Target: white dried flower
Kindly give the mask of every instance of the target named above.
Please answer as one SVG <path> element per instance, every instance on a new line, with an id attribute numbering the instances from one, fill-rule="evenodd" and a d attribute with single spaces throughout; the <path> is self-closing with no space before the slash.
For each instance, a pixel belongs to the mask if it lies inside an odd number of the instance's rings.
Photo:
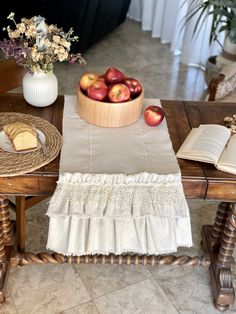
<path id="1" fill-rule="evenodd" d="M 58 49 L 59 48 L 58 44 L 54 43 L 53 41 L 51 45 L 52 49 Z"/>
<path id="2" fill-rule="evenodd" d="M 233 118 L 229 117 L 225 117 L 224 120 L 224 121 L 229 122 L 233 121 Z"/>
<path id="3" fill-rule="evenodd" d="M 59 53 L 62 54 L 66 53 L 65 52 L 65 49 L 62 47 L 59 48 Z"/>
<path id="4" fill-rule="evenodd" d="M 48 30 L 50 33 L 56 30 L 56 26 L 51 24 L 51 25 L 48 26 Z"/>
<path id="5" fill-rule="evenodd" d="M 24 23 L 20 23 L 16 25 L 18 30 L 21 32 L 19 33 L 24 33 L 26 29 L 26 27 Z"/>
<path id="6" fill-rule="evenodd" d="M 21 22 L 25 24 L 26 25 L 30 24 L 31 22 L 32 24 L 31 19 L 21 18 Z"/>
<path id="7" fill-rule="evenodd" d="M 16 13 L 12 12 L 8 15 L 7 19 L 13 20 L 15 15 L 15 14 Z"/>
<path id="8" fill-rule="evenodd" d="M 224 118 L 224 120 L 226 127 L 230 129 L 231 133 L 235 134 L 236 132 L 236 114 L 232 114 L 234 115 L 232 117 L 228 117 L 228 116 Z"/>
<path id="9" fill-rule="evenodd" d="M 53 40 L 55 43 L 59 43 L 60 41 L 60 37 L 56 35 L 53 36 Z"/>
<path id="10" fill-rule="evenodd" d="M 31 54 L 32 58 L 33 61 L 36 62 L 40 60 L 40 57 L 41 55 L 38 51 L 37 53 L 33 53 Z"/>
<path id="11" fill-rule="evenodd" d="M 8 35 L 9 35 L 10 38 L 15 39 L 20 37 L 20 32 L 17 30 L 13 31 L 9 31 Z"/>
<path id="12" fill-rule="evenodd" d="M 25 31 L 25 36 L 28 37 L 33 37 L 33 30 L 29 28 Z"/>
<path id="13" fill-rule="evenodd" d="M 59 52 L 58 55 L 58 60 L 61 62 L 67 59 L 68 57 L 68 53 L 65 51 L 62 53 Z"/>
<path id="14" fill-rule="evenodd" d="M 60 45 L 62 45 L 66 48 L 70 48 L 71 45 L 72 44 L 64 39 L 62 39 L 60 43 L 62 44 Z"/>
<path id="15" fill-rule="evenodd" d="M 46 39 L 45 42 L 45 46 L 49 48 L 51 45 L 51 41 L 50 43 L 49 39 Z"/>

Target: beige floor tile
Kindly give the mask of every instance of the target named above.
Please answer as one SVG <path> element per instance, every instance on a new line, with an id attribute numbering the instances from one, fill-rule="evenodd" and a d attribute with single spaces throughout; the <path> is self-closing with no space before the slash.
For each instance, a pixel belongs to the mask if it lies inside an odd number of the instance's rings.
<path id="1" fill-rule="evenodd" d="M 150 278 L 146 280 L 141 282 L 130 286 L 126 288 L 116 291 L 105 296 L 95 299 L 94 301 L 98 308 L 100 313 L 107 314 L 113 313 L 114 314 L 167 314 L 176 314 L 178 313 L 174 308 L 159 285 L 155 284 Z"/>
<path id="2" fill-rule="evenodd" d="M 210 285 L 210 278 L 208 268 L 198 267 L 179 267 L 178 269 L 174 269 L 156 276 L 155 277 L 156 282 L 159 284 L 166 294 L 168 298 L 179 313 L 210 314 L 215 314 L 220 313 L 214 307 L 212 303 L 212 295 Z M 236 309 L 236 304 L 226 313 L 235 313 Z"/>
<path id="3" fill-rule="evenodd" d="M 78 272 L 82 280 L 89 292 L 92 298 L 98 297 L 119 289 L 124 288 L 130 285 L 151 277 L 151 273 L 149 271 L 147 267 L 141 266 L 128 266 L 124 265 L 120 266 L 116 265 L 75 265 L 74 267 Z"/>
<path id="4" fill-rule="evenodd" d="M 0 314 L 17 314 L 17 312 L 15 304 L 11 296 L 8 296 L 7 295 L 6 300 L 3 304 L 0 304 Z"/>
<path id="5" fill-rule="evenodd" d="M 94 302 L 90 301 L 91 302 L 84 303 L 80 305 L 74 307 L 60 313 L 61 314 L 99 314 L 99 312 Z"/>
<path id="6" fill-rule="evenodd" d="M 78 273 L 76 273 L 71 265 L 38 265 L 29 265 L 17 270 L 11 277 L 8 283 L 9 290 L 17 308 L 18 312 L 23 314 L 32 313 L 38 314 L 41 313 L 57 313 L 71 307 L 88 301 L 91 299 Z"/>
<path id="7" fill-rule="evenodd" d="M 27 222 L 26 227 L 26 251 L 31 251 L 36 252 L 41 251 L 45 251 L 46 247 L 49 220 L 46 214 L 49 199 L 46 199 L 26 211 L 26 218 Z"/>

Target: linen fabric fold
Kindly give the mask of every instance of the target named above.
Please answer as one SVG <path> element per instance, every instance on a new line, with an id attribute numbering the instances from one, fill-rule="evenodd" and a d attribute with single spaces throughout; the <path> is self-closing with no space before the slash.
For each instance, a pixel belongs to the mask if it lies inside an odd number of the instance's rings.
<path id="1" fill-rule="evenodd" d="M 173 150 L 165 119 L 160 126 L 154 128 L 147 125 L 142 118 L 134 124 L 123 128 L 103 128 L 89 124 L 81 119 L 76 110 L 76 96 L 65 96 L 65 102 L 63 118 L 63 143 L 60 164 L 60 175 L 55 192 L 51 199 L 47 213 L 50 219 L 47 248 L 66 255 L 139 253 L 137 254 L 159 254 L 175 252 L 179 246 L 192 247 L 191 230 L 189 212 L 181 181 L 181 173 Z M 144 105 L 161 105 L 159 100 L 145 99 Z"/>

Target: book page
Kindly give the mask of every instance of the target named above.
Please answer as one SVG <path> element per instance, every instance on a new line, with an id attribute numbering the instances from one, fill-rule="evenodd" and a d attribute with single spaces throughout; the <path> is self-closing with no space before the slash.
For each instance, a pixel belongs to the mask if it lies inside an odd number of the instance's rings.
<path id="1" fill-rule="evenodd" d="M 236 134 L 232 136 L 231 136 L 226 147 L 225 148 L 218 163 L 218 169 L 234 174 L 236 174 Z"/>
<path id="2" fill-rule="evenodd" d="M 177 154 L 177 157 L 206 162 L 210 162 L 216 164 L 218 161 L 230 137 L 230 131 L 226 127 L 219 125 L 209 124 L 207 125 L 200 125 L 198 129 L 193 129 L 181 147 Z"/>

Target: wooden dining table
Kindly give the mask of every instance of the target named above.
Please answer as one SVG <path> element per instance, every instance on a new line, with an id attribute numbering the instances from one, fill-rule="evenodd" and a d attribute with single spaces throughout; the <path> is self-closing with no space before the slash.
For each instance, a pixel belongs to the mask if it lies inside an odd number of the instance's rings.
<path id="1" fill-rule="evenodd" d="M 5 290 L 10 266 L 23 265 L 34 263 L 52 263 L 56 264 L 61 263 L 101 263 L 166 265 L 209 266 L 214 304 L 220 310 L 226 310 L 235 300 L 232 272 L 234 265 L 233 252 L 236 240 L 236 176 L 219 171 L 212 164 L 183 160 L 178 160 L 181 171 L 185 196 L 189 199 L 199 199 L 208 201 L 218 201 L 219 205 L 217 209 L 214 225 L 203 225 L 201 230 L 203 256 L 178 256 L 170 255 L 164 256 L 128 255 L 112 255 L 105 256 L 101 255 L 85 256 L 66 256 L 56 253 L 43 252 L 35 253 L 25 251 L 25 212 L 21 209 L 16 212 L 16 233 L 15 237 L 9 214 L 9 196 L 51 196 L 55 189 L 59 171 L 60 154 L 56 159 L 45 166 L 32 172 L 20 176 L 6 177 L 0 177 L 0 303 L 5 301 Z M 231 103 L 186 101 L 160 100 L 165 112 L 168 127 L 174 150 L 177 151 L 193 127 L 197 127 L 201 124 L 224 124 L 224 116 L 232 116 L 236 111 L 236 104 Z M 18 112 L 40 117 L 50 122 L 62 133 L 62 124 L 64 96 L 59 96 L 53 105 L 43 108 L 35 107 L 28 105 L 21 94 L 7 94 L 0 95 L 0 112 Z"/>

